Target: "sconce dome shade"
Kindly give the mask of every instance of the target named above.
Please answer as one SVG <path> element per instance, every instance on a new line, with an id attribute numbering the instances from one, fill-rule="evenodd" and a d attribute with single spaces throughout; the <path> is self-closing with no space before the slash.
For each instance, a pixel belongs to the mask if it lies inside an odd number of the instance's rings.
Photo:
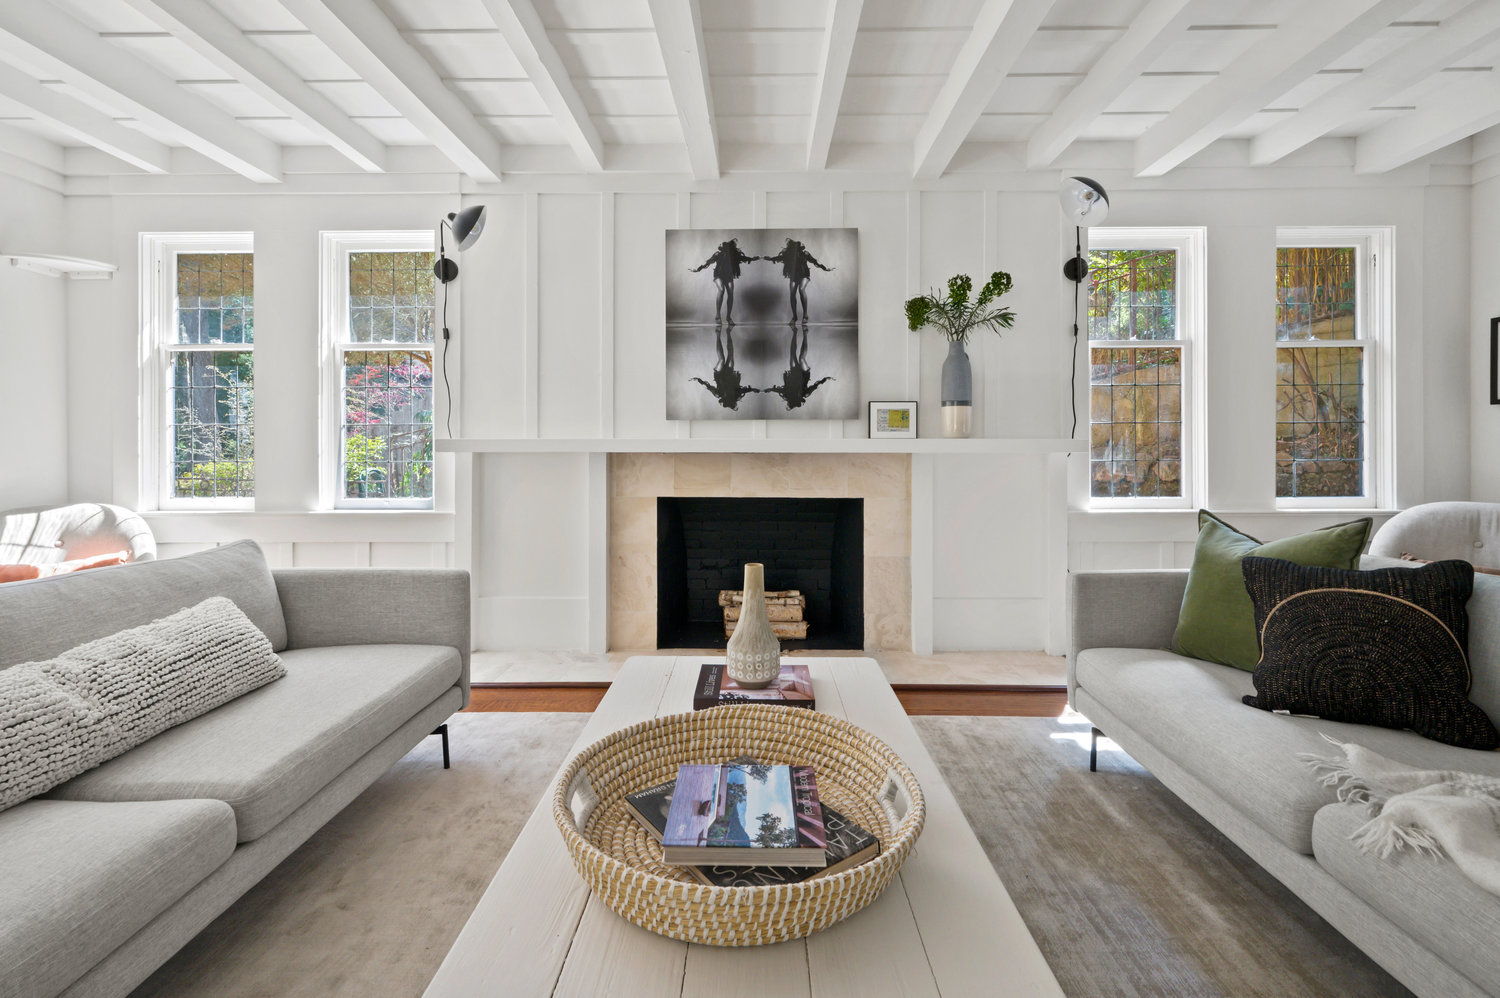
<path id="1" fill-rule="evenodd" d="M 450 213 L 448 217 L 456 244 L 456 248 L 460 251 L 466 250 L 476 242 L 482 232 L 486 215 L 486 206 L 476 205 L 456 213 Z"/>
<path id="2" fill-rule="evenodd" d="M 1087 227 L 1103 222 L 1107 218 L 1109 206 L 1108 194 L 1098 182 L 1086 177 L 1076 176 L 1063 179 L 1060 190 L 1060 203 L 1063 211 L 1076 226 Z"/>

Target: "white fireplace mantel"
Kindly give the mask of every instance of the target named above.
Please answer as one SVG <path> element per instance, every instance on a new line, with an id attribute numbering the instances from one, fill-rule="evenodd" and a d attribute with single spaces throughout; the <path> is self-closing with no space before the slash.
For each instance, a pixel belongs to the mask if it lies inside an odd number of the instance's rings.
<path id="1" fill-rule="evenodd" d="M 814 437 L 810 438 L 751 438 L 463 438 L 441 439 L 436 442 L 437 451 L 469 454 L 512 453 L 781 453 L 785 454 L 894 453 L 960 455 L 1005 454 L 1063 454 L 1086 450 L 1088 440 L 1063 438 L 939 438 L 883 439 Z"/>

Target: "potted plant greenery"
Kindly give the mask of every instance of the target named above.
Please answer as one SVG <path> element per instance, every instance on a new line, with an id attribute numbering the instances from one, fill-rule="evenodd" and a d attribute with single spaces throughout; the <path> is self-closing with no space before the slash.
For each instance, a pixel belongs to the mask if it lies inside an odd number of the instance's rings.
<path id="1" fill-rule="evenodd" d="M 906 300 L 905 309 L 909 329 L 914 332 L 928 326 L 938 328 L 950 342 L 949 354 L 943 365 L 941 399 L 943 435 L 947 437 L 968 437 L 971 427 L 972 401 L 972 374 L 970 360 L 964 348 L 973 329 L 985 326 L 997 332 L 1013 326 L 1015 315 L 1009 308 L 991 304 L 1011 290 L 1012 278 L 1007 272 L 995 271 L 971 303 L 972 279 L 966 274 L 955 275 L 947 283 L 948 295 L 941 298 L 934 292 Z"/>

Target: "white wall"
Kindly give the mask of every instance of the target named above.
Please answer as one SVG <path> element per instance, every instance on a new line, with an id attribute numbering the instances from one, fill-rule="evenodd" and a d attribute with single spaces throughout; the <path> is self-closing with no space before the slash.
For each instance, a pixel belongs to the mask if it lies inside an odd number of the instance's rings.
<path id="1" fill-rule="evenodd" d="M 1476 181 L 1472 193 L 1472 237 L 1470 258 L 1472 267 L 1472 304 L 1468 329 L 1469 393 L 1471 425 L 1471 498 L 1478 501 L 1500 502 L 1500 405 L 1490 405 L 1490 368 L 1489 327 L 1491 319 L 1500 315 L 1500 244 L 1494 236 L 1500 232 L 1500 148 L 1496 148 L 1493 156 L 1476 165 Z M 1490 144 L 1500 146 L 1500 140 Z"/>
<path id="2" fill-rule="evenodd" d="M 254 230 L 257 256 L 257 487 L 263 512 L 218 519 L 180 515 L 152 517 L 169 550 L 188 550 L 227 536 L 255 536 L 284 564 L 454 563 L 474 567 L 479 602 L 476 629 L 518 647 L 586 647 L 598 574 L 588 561 L 596 475 L 585 455 L 484 457 L 463 481 L 476 502 L 473 525 L 460 524 L 457 552 L 452 515 L 312 513 L 317 497 L 317 233 L 323 229 L 423 228 L 462 203 L 489 205 L 485 236 L 464 255 L 452 323 L 459 435 L 663 438 L 698 435 L 762 439 L 866 435 L 862 420 L 669 423 L 663 412 L 663 229 L 687 226 L 852 226 L 860 228 L 861 392 L 865 398 L 919 399 L 922 436 L 937 436 L 941 337 L 906 331 L 901 300 L 958 273 L 1012 272 L 1016 329 L 974 342 L 977 432 L 994 437 L 1059 437 L 1068 432 L 1071 301 L 1059 269 L 1073 242 L 1055 202 L 1055 176 L 1002 172 L 951 175 L 921 188 L 893 175 L 733 175 L 684 190 L 683 178 L 621 175 L 574 177 L 519 176 L 461 196 L 451 177 L 300 178 L 292 194 L 213 177 L 176 192 L 152 179 L 69 200 L 70 252 L 118 260 L 122 279 L 74 290 L 69 325 L 71 397 L 68 448 L 72 493 L 137 504 L 135 241 L 140 230 Z M 1480 412 L 1467 419 L 1469 273 L 1462 263 L 1470 210 L 1466 168 L 1423 167 L 1362 179 L 1336 160 L 1256 171 L 1210 162 L 1152 182 L 1088 168 L 1113 194 L 1111 224 L 1208 227 L 1209 504 L 1272 536 L 1330 520 L 1325 515 L 1272 513 L 1272 299 L 1275 228 L 1286 225 L 1391 225 L 1397 232 L 1396 334 L 1399 447 L 1396 500 L 1402 505 L 1468 493 L 1470 438 L 1480 448 Z M 930 615 L 934 648 L 1036 647 L 1059 610 L 1043 596 L 1048 572 L 1038 531 L 1066 533 L 1073 567 L 1183 564 L 1194 534 L 1192 513 L 1066 513 L 1044 459 L 965 459 L 932 463 Z M 1078 457 L 1068 487 L 1077 503 L 1085 477 Z M 1500 196 L 1492 180 L 1485 196 L 1493 224 Z"/>
<path id="3" fill-rule="evenodd" d="M 66 445 L 68 418 L 68 395 L 65 284 L 77 283 L 0 264 L 0 391 L 0 411 L 5 415 L 5 428 L 0 434 L 0 510 L 23 506 L 64 503 L 68 494 Z M 62 235 L 63 199 L 59 194 L 0 174 L 0 251 L 74 255 Z"/>

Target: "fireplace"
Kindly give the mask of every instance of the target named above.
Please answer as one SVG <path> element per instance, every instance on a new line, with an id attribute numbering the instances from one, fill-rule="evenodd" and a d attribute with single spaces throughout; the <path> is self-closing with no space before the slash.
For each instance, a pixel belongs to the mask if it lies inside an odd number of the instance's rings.
<path id="1" fill-rule="evenodd" d="M 744 563 L 764 563 L 766 590 L 800 590 L 806 598 L 807 638 L 782 640 L 788 649 L 860 649 L 864 647 L 864 500 L 859 498 L 716 498 L 658 497 L 657 502 L 657 648 L 714 648 L 726 645 L 719 591 L 742 588 Z"/>

